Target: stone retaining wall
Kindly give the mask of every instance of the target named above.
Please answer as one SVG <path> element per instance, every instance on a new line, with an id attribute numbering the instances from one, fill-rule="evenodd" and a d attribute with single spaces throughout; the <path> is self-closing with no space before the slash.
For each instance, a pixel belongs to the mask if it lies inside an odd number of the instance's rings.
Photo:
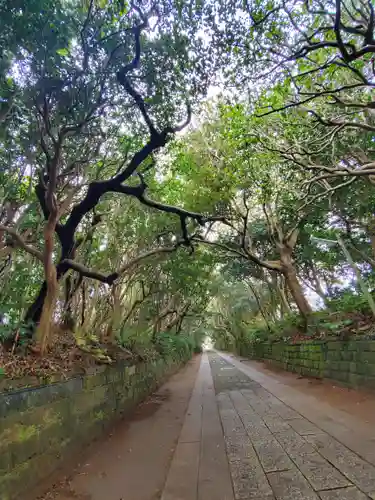
<path id="1" fill-rule="evenodd" d="M 171 360 L 160 359 L 153 362 L 131 366 L 108 367 L 94 374 L 70 379 L 65 382 L 0 394 L 0 500 L 22 499 L 25 491 L 32 489 L 57 469 L 72 453 L 99 436 L 107 426 L 128 413 L 158 386 L 168 376 L 177 370 L 182 363 Z"/>
<path id="2" fill-rule="evenodd" d="M 306 341 L 294 343 L 279 342 L 271 343 L 258 343 L 250 344 L 241 350 L 240 355 L 253 359 L 262 360 L 276 367 L 303 375 L 322 378 L 327 378 L 338 381 L 352 387 L 363 387 L 375 389 L 375 340 L 333 341 Z"/>

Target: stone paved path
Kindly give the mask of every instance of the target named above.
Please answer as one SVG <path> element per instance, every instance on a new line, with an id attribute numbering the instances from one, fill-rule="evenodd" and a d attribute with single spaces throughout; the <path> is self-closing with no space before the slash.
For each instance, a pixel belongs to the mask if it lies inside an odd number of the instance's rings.
<path id="1" fill-rule="evenodd" d="M 354 419 L 345 426 L 338 412 L 339 421 L 335 432 L 327 432 L 334 419 L 316 407 L 307 418 L 296 409 L 298 401 L 283 387 L 277 397 L 271 383 L 264 375 L 253 373 L 259 381 L 250 377 L 251 369 L 232 358 L 213 352 L 204 355 L 162 496 L 162 500 L 355 500 L 375 499 L 375 467 L 369 453 L 368 440 L 362 441 L 361 430 L 350 429 L 350 423 L 359 425 Z M 357 438 L 354 444 L 348 435 L 351 449 L 333 436 L 343 436 L 343 429 Z M 374 444 L 372 432 L 371 437 L 372 449 Z"/>
<path id="2" fill-rule="evenodd" d="M 361 414 L 349 405 L 363 397 L 362 393 L 340 389 L 334 392 L 344 398 L 344 404 L 331 404 L 327 398 L 334 388 L 317 391 L 307 385 L 305 391 L 301 390 L 302 381 L 289 379 L 285 374 L 273 374 L 254 362 L 242 362 L 234 356 L 216 352 L 209 352 L 195 358 L 137 410 L 132 419 L 123 422 L 89 452 L 82 463 L 43 497 L 44 500 L 364 500 L 375 499 L 375 396 L 369 396 L 361 409 Z"/>

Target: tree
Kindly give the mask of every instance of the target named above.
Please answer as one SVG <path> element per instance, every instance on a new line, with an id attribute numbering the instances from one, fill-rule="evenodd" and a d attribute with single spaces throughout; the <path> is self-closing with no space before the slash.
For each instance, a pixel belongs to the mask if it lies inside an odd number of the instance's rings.
<path id="1" fill-rule="evenodd" d="M 208 81 L 208 72 L 214 63 L 199 37 L 194 36 L 201 24 L 202 8 L 189 9 L 173 2 L 138 6 L 121 1 L 101 2 L 91 0 L 82 5 L 57 3 L 42 16 L 35 1 L 27 15 L 32 26 L 25 32 L 18 18 L 24 7 L 12 4 L 5 18 L 21 35 L 13 38 L 8 28 L 3 31 L 5 39 L 11 37 L 2 76 L 5 137 L 2 147 L 8 156 L 12 153 L 10 168 L 33 186 L 44 219 L 43 230 L 39 216 L 37 241 L 31 246 L 25 239 L 21 228 L 18 232 L 9 211 L 0 230 L 8 235 L 13 245 L 19 246 L 43 264 L 45 281 L 24 319 L 39 324 L 37 342 L 44 351 L 58 292 L 58 283 L 72 269 L 81 277 L 88 277 L 112 285 L 124 271 L 124 266 L 107 274 L 94 271 L 75 259 L 83 243 L 96 229 L 101 218 L 99 207 L 105 197 L 117 194 L 137 199 L 143 206 L 175 215 L 181 220 L 182 237 L 174 242 L 173 249 L 189 242 L 185 227 L 187 218 L 205 223 L 200 214 L 182 210 L 147 197 L 148 180 L 157 160 L 155 153 L 167 144 L 171 137 L 186 126 L 190 119 L 192 103 L 206 92 Z M 140 258 L 170 250 L 160 247 L 141 254 Z M 22 209 L 18 206 L 12 209 L 13 215 Z M 11 206 L 9 196 L 5 206 Z"/>
<path id="2" fill-rule="evenodd" d="M 305 125 L 312 130 L 308 142 L 304 141 L 304 134 L 299 133 L 297 140 L 284 143 L 280 149 L 291 159 L 311 170 L 315 170 L 317 179 L 371 176 L 374 172 L 374 160 L 371 148 L 371 135 L 374 131 L 372 94 L 374 75 L 373 55 L 375 51 L 374 26 L 374 6 L 370 0 L 361 0 L 356 3 L 345 0 L 304 2 L 299 0 L 293 0 L 286 2 L 250 2 L 243 17 L 248 26 L 247 34 L 233 24 L 230 30 L 232 40 L 232 51 L 237 54 L 235 61 L 244 63 L 251 60 L 253 64 L 244 66 L 248 68 L 247 78 L 251 83 L 255 81 L 262 90 L 258 93 L 259 101 L 256 112 L 260 117 L 280 112 L 291 122 L 296 119 L 296 114 L 306 114 Z M 342 150 L 348 139 L 356 147 Z M 244 72 L 237 72 L 244 84 Z"/>
<path id="3" fill-rule="evenodd" d="M 201 193 L 202 177 L 204 172 L 212 172 L 221 189 L 216 189 L 211 184 L 210 200 L 216 207 L 221 203 L 228 215 L 214 237 L 195 236 L 193 240 L 220 248 L 272 272 L 282 274 L 301 314 L 306 317 L 312 312 L 298 278 L 294 255 L 299 235 L 309 220 L 317 217 L 313 205 L 322 198 L 321 194 L 314 192 L 307 197 L 301 195 L 300 191 L 305 178 L 300 174 L 290 178 L 288 165 L 282 162 L 279 155 L 263 147 L 254 131 L 258 121 L 247 114 L 245 106 L 238 106 L 221 107 L 221 115 L 215 123 L 207 125 L 201 129 L 202 139 L 197 142 L 195 134 L 189 150 L 185 151 L 184 159 L 177 155 L 176 162 L 182 165 L 180 172 L 183 173 L 187 165 L 196 165 L 195 157 L 200 157 L 204 167 L 199 172 L 196 188 L 191 191 Z M 322 217 L 327 208 L 321 205 Z M 271 133 L 269 128 L 261 134 Z M 216 201 L 216 192 L 220 198 Z M 285 300 L 283 306 L 288 307 Z"/>

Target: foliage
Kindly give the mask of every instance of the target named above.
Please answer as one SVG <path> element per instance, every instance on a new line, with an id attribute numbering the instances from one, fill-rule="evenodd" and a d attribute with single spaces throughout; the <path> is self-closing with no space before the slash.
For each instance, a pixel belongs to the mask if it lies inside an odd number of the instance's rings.
<path id="1" fill-rule="evenodd" d="M 216 348 L 235 351 L 244 354 L 248 353 L 252 345 L 260 342 L 299 341 L 314 338 L 322 339 L 334 337 L 345 338 L 357 335 L 373 335 L 372 314 L 367 302 L 364 298 L 349 291 L 344 291 L 340 297 L 329 300 L 327 309 L 315 312 L 310 319 L 310 323 L 307 332 L 301 317 L 296 314 L 291 314 L 272 323 L 271 328 L 260 319 L 256 319 L 249 323 L 243 335 L 238 336 L 233 332 L 213 332 Z M 231 341 L 227 342 L 230 335 Z M 232 329 L 236 326 L 232 324 Z"/>
<path id="2" fill-rule="evenodd" d="M 207 1 L 182 2 L 175 0 L 150 2 L 30 0 L 25 8 L 24 2 L 2 2 L 0 13 L 0 339 L 10 352 L 27 342 L 34 353 L 46 354 L 62 329 L 82 349 L 110 362 L 114 348 L 128 356 L 186 355 L 199 350 L 208 332 L 221 347 L 232 348 L 266 338 L 338 334 L 362 327 L 369 317 L 369 292 L 375 285 L 374 121 L 372 95 L 374 83 L 374 9 L 371 2 L 360 0 L 361 9 L 344 0 L 303 2 L 299 0 Z M 219 90 L 216 98 L 206 99 L 211 90 Z"/>
<path id="3" fill-rule="evenodd" d="M 170 357 L 173 359 L 187 359 L 191 356 L 194 351 L 196 347 L 191 337 L 187 335 L 181 335 L 177 336 L 166 333 L 161 333 L 158 337 L 157 343 L 155 347 L 162 356 L 166 357 Z"/>
<path id="4" fill-rule="evenodd" d="M 371 312 L 367 300 L 363 296 L 356 294 L 350 291 L 344 291 L 334 298 L 330 299 L 327 304 L 328 308 L 332 311 L 336 311 L 342 313 L 349 313 L 353 311 L 356 311 L 360 313 L 370 315 Z"/>

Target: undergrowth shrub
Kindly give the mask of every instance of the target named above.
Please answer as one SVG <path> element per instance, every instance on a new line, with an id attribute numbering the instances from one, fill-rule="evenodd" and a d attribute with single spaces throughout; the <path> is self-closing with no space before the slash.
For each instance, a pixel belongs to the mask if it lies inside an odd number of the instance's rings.
<path id="1" fill-rule="evenodd" d="M 178 335 L 166 333 L 165 332 L 159 334 L 155 343 L 155 347 L 160 354 L 164 357 L 170 357 L 175 360 L 186 359 L 192 356 L 193 353 L 196 346 L 193 338 L 187 335 L 182 334 Z"/>
<path id="2" fill-rule="evenodd" d="M 237 325 L 232 325 L 232 333 L 222 332 L 215 338 L 215 346 L 219 349 L 231 351 L 244 355 L 249 352 L 249 346 L 258 343 L 268 341 L 268 342 L 299 340 L 315 338 L 338 337 L 344 338 L 353 334 L 360 334 L 364 331 L 368 331 L 373 322 L 372 314 L 367 301 L 363 296 L 346 291 L 339 296 L 327 301 L 327 308 L 312 313 L 307 324 L 299 314 L 291 314 L 277 321 L 267 324 L 262 319 L 257 319 L 248 324 L 246 328 L 237 329 Z M 362 327 L 368 323 L 369 327 Z"/>
<path id="3" fill-rule="evenodd" d="M 361 295 L 353 294 L 352 292 L 344 291 L 339 295 L 335 298 L 327 301 L 327 308 L 332 311 L 351 313 L 352 312 L 359 312 L 365 315 L 371 314 L 371 312 L 367 299 Z"/>

